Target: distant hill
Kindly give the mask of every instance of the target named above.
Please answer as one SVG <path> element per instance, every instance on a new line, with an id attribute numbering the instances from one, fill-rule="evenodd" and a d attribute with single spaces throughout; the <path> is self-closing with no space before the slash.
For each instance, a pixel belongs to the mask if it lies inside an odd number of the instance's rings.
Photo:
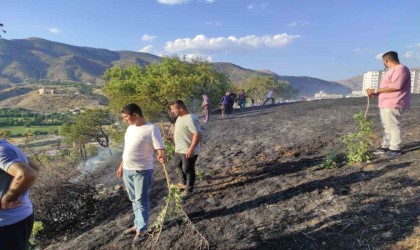
<path id="1" fill-rule="evenodd" d="M 356 76 L 346 80 L 343 80 L 335 81 L 340 84 L 348 87 L 352 89 L 353 90 L 357 91 L 358 90 L 362 90 L 363 82 L 363 75 L 359 75 L 361 76 Z"/>
<path id="2" fill-rule="evenodd" d="M 322 90 L 328 93 L 347 94 L 351 92 L 351 88 L 341 85 L 335 82 L 326 81 L 321 79 L 311 77 L 303 76 L 282 76 L 268 70 L 252 70 L 243 68 L 234 64 L 228 63 L 213 63 L 216 70 L 223 72 L 229 76 L 232 81 L 237 82 L 241 82 L 254 75 L 258 75 L 273 76 L 280 80 L 286 81 L 293 87 L 300 91 L 300 95 L 313 97 L 315 93 L 316 93 Z"/>
<path id="3" fill-rule="evenodd" d="M 60 81 L 89 82 L 97 84 L 103 84 L 101 77 L 106 69 L 116 65 L 125 66 L 131 64 L 136 64 L 143 66 L 161 61 L 160 57 L 151 54 L 129 51 L 113 51 L 102 49 L 69 45 L 38 38 L 30 38 L 26 39 L 16 39 L 12 40 L 0 39 L 0 89 L 10 88 L 1 86 L 25 82 L 31 80 L 37 80 L 46 79 L 54 81 Z M 234 81 L 239 82 L 243 81 L 253 75 L 270 75 L 274 76 L 278 79 L 288 81 L 290 85 L 298 89 L 301 95 L 312 96 L 321 90 L 329 93 L 346 94 L 351 92 L 351 89 L 334 82 L 326 81 L 315 78 L 303 76 L 281 76 L 267 70 L 256 70 L 246 69 L 230 63 L 213 63 L 215 69 L 225 73 Z"/>
<path id="4" fill-rule="evenodd" d="M 101 76 L 107 68 L 118 65 L 138 64 L 142 66 L 155 62 L 159 62 L 162 58 L 146 53 L 123 51 L 116 52 L 104 49 L 74 46 L 42 39 L 38 38 L 30 38 L 28 39 L 22 39 L 10 40 L 0 39 L 0 81 L 3 83 L 20 83 L 30 79 L 38 80 L 42 79 L 82 82 L 90 82 L 98 84 L 103 83 Z"/>

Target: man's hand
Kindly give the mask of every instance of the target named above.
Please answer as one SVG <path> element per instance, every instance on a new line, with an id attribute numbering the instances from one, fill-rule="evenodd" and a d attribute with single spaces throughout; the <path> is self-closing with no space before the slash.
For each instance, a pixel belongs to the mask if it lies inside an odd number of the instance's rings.
<path id="1" fill-rule="evenodd" d="M 157 149 L 158 154 L 157 155 L 157 159 L 161 164 L 165 164 L 167 161 L 166 150 L 164 149 Z"/>
<path id="2" fill-rule="evenodd" d="M 366 88 L 366 93 L 367 93 L 369 97 L 375 97 L 379 94 L 375 93 L 375 89 L 369 88 L 367 90 Z"/>
<path id="3" fill-rule="evenodd" d="M 157 159 L 161 164 L 165 164 L 167 162 L 167 158 L 165 153 L 164 155 L 159 155 L 158 154 Z"/>
<path id="4" fill-rule="evenodd" d="M 1 196 L 0 205 L 0 210 L 4 210 L 11 209 L 21 206 L 23 203 L 23 202 L 19 200 L 15 200 L 13 201 L 8 199 L 8 198 L 5 194 L 2 198 Z"/>
<path id="5" fill-rule="evenodd" d="M 194 156 L 194 149 L 189 148 L 186 152 L 186 157 L 187 159 L 193 156 Z"/>
<path id="6" fill-rule="evenodd" d="M 117 176 L 120 180 L 121 179 L 123 175 L 123 171 L 122 164 L 121 164 L 117 171 Z"/>

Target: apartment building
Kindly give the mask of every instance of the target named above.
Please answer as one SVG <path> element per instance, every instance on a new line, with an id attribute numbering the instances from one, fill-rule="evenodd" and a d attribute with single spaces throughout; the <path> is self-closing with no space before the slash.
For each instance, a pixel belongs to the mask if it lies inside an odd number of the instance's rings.
<path id="1" fill-rule="evenodd" d="M 367 95 L 365 91 L 368 88 L 379 88 L 381 82 L 386 72 L 383 70 L 377 70 L 373 71 L 369 71 L 363 74 L 363 89 L 364 95 Z M 415 93 L 419 94 L 420 92 L 420 70 L 410 70 L 411 74 L 411 93 Z"/>

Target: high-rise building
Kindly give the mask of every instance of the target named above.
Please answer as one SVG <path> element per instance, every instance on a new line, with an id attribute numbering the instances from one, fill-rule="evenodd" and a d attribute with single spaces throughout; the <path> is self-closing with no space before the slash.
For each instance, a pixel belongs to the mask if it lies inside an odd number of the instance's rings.
<path id="1" fill-rule="evenodd" d="M 380 87 L 380 84 L 386 72 L 387 71 L 381 70 L 377 70 L 373 71 L 369 71 L 363 74 L 363 87 L 362 91 L 364 92 L 364 95 L 367 95 L 365 91 L 368 88 L 372 88 L 376 89 Z M 411 93 L 420 93 L 420 70 L 410 70 L 411 74 Z"/>

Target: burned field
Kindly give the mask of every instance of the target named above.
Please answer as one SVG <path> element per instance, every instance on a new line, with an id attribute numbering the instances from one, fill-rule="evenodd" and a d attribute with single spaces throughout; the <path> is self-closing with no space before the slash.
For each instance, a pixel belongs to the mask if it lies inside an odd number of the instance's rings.
<path id="1" fill-rule="evenodd" d="M 208 240 L 211 249 L 414 249 L 420 246 L 420 130 L 418 125 L 420 114 L 420 96 L 414 95 L 412 108 L 404 114 L 402 125 L 404 133 L 402 155 L 392 159 L 378 157 L 366 163 L 331 169 L 320 169 L 319 165 L 327 153 L 339 146 L 341 136 L 353 131 L 356 125 L 352 115 L 366 109 L 366 98 L 361 98 L 316 101 L 257 107 L 222 118 L 215 114 L 210 122 L 203 125 L 204 133 L 202 152 L 197 162 L 197 177 L 195 193 L 183 205 L 191 220 Z M 122 236 L 122 231 L 130 226 L 133 214 L 124 190 L 104 194 L 102 209 L 88 221 L 75 227 L 49 244 L 49 249 L 131 249 L 131 239 Z M 155 249 L 194 249 L 194 245 L 188 245 L 190 235 L 182 223 L 170 222 L 165 227 Z M 166 192 L 165 181 L 160 167 L 156 165 L 154 186 L 152 192 L 152 208 L 151 221 L 155 219 L 161 210 Z M 96 181 L 111 190 L 117 182 L 115 172 L 120 156 L 104 164 L 101 170 L 103 174 Z M 375 101 L 370 105 L 369 116 L 375 123 L 375 145 L 380 145 L 382 129 L 379 120 L 379 112 Z M 179 182 L 174 169 L 169 169 L 174 183 Z"/>

